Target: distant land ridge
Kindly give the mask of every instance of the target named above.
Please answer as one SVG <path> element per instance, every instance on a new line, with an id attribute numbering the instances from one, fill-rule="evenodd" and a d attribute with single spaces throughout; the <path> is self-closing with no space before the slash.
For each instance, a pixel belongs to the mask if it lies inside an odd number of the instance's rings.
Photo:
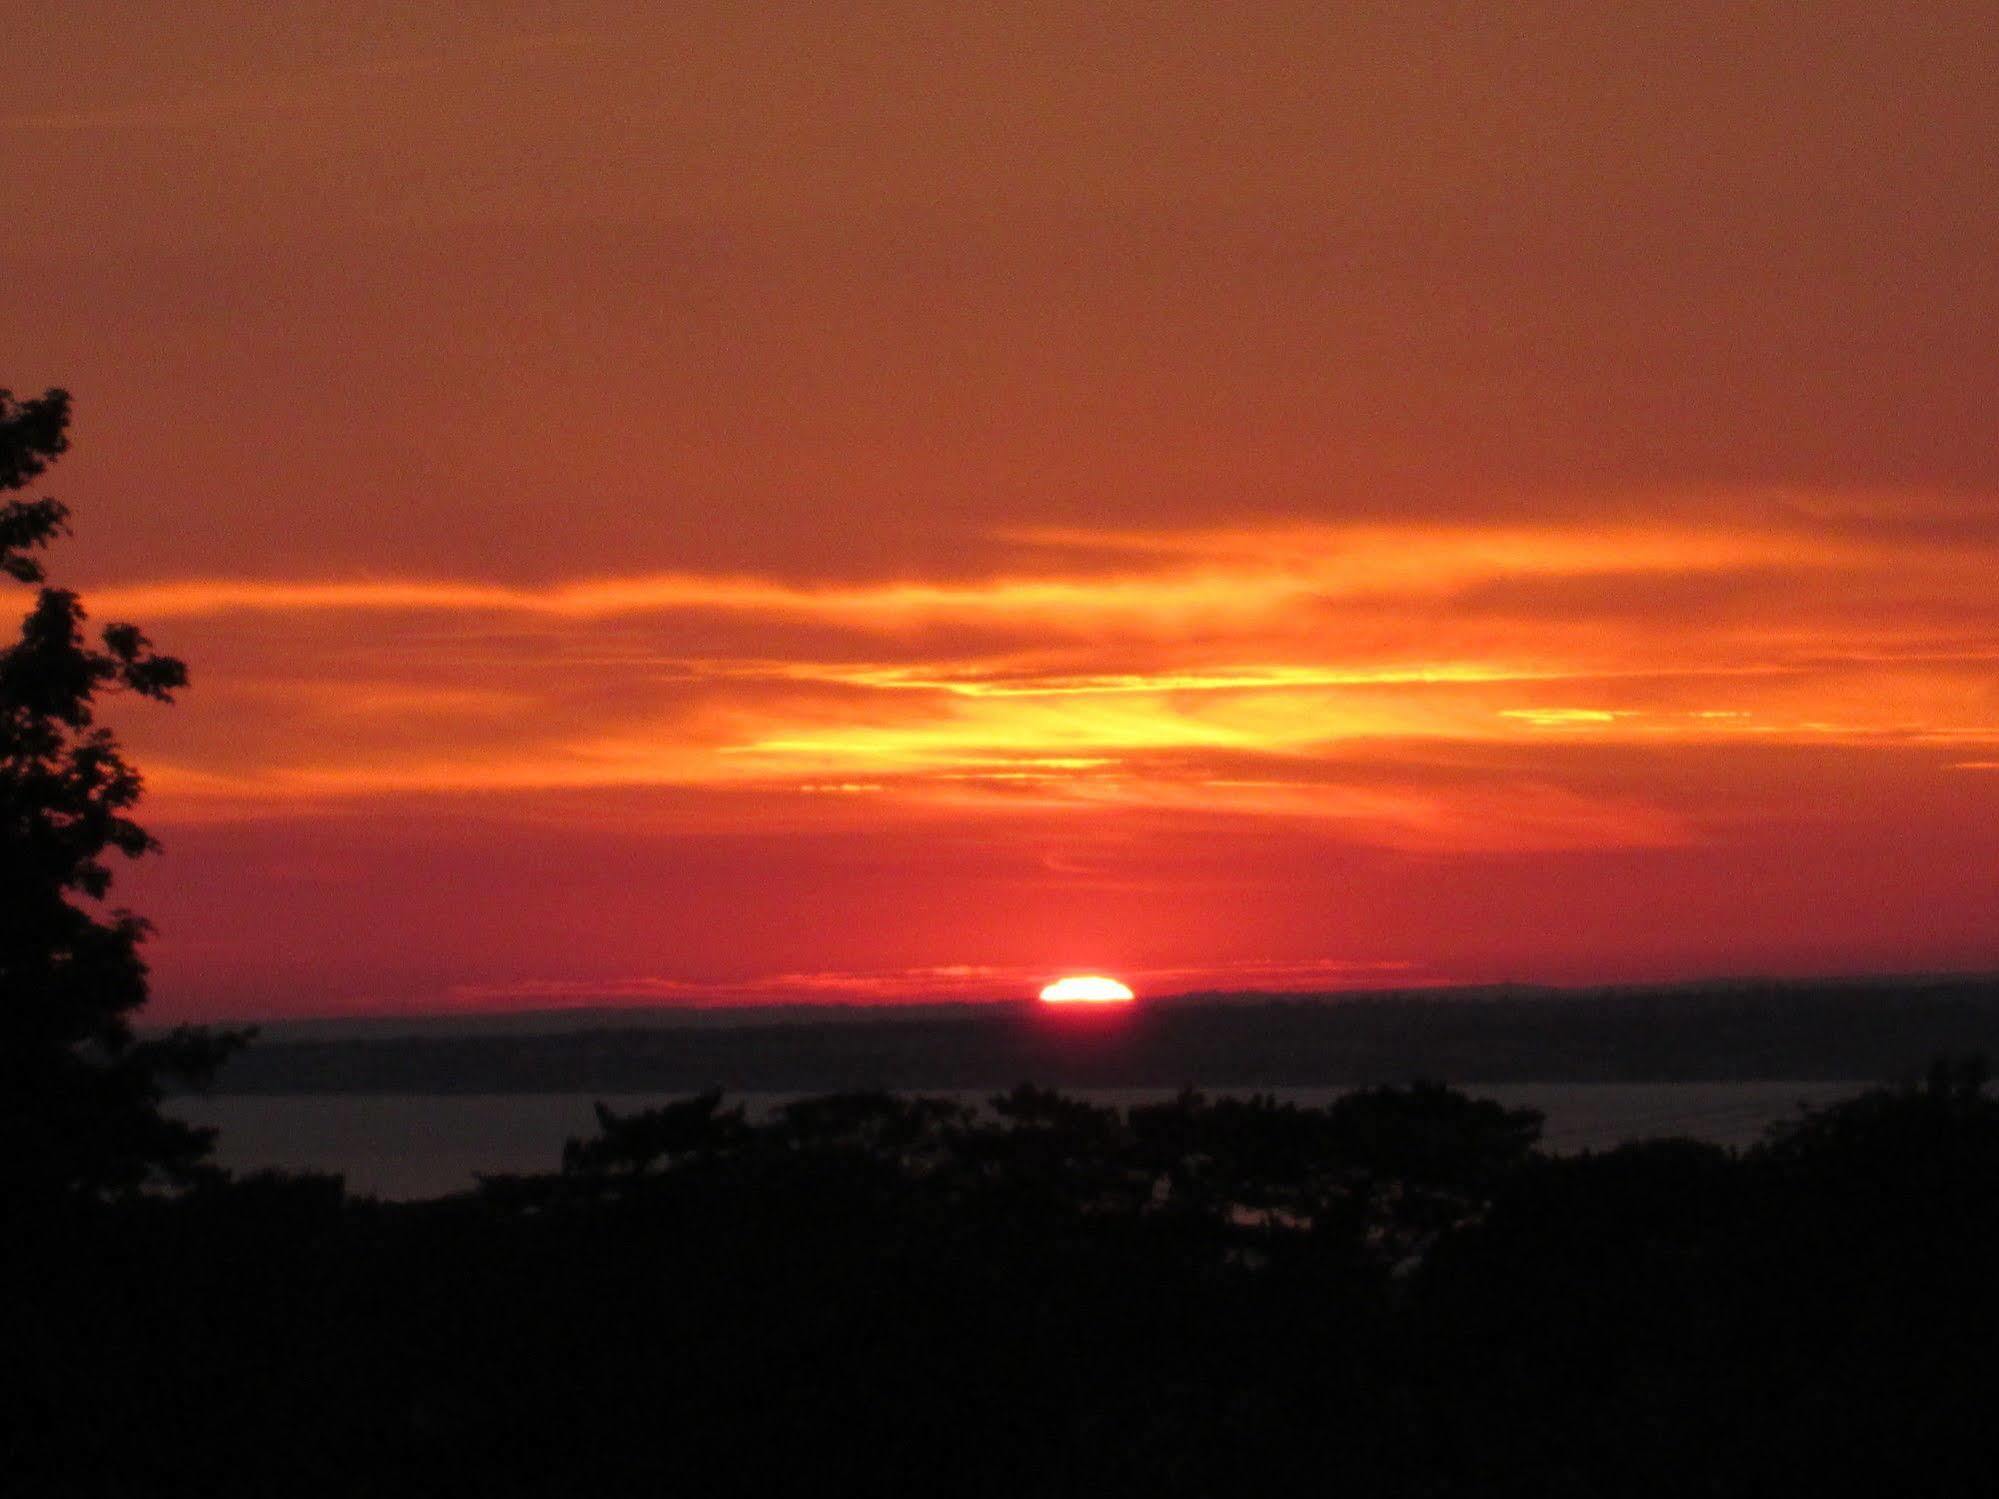
<path id="1" fill-rule="evenodd" d="M 793 1007 L 730 1018 L 709 1010 L 698 1021 L 600 1011 L 586 1016 L 426 1018 L 398 1035 L 381 1019 L 365 1034 L 314 1035 L 311 1025 L 284 1025 L 230 1062 L 213 1091 L 226 1094 L 349 1093 L 684 1093 L 715 1087 L 747 1092 L 820 1092 L 852 1089 L 949 1090 L 1004 1088 L 1023 1080 L 1064 1088 L 1199 1087 L 1214 1089 L 1369 1085 L 1421 1077 L 1453 1082 L 1891 1081 L 1915 1076 L 1938 1056 L 1999 1055 L 1999 975 L 1795 982 L 1734 980 L 1692 985 L 1584 990 L 1498 988 L 1376 994 L 1183 996 L 1108 1014 L 1055 1014 L 1030 1004 L 931 1005 L 827 1015 Z"/>

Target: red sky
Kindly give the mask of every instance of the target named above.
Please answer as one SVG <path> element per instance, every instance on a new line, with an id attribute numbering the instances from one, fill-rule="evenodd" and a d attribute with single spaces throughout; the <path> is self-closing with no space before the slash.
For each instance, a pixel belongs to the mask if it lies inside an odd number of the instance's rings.
<path id="1" fill-rule="evenodd" d="M 46 483 L 78 516 L 58 568 L 101 616 L 132 617 L 191 662 L 196 686 L 174 710 L 123 715 L 167 850 L 121 888 L 152 917 L 160 1017 L 514 1006 L 621 998 L 1020 996 L 1065 969 L 1113 971 L 1147 990 L 1999 966 L 1999 277 L 1999 10 L 1982 4 L 1291 5 L 259 4 L 71 5 L 10 21 L 0 382 L 76 392 L 76 447 Z"/>

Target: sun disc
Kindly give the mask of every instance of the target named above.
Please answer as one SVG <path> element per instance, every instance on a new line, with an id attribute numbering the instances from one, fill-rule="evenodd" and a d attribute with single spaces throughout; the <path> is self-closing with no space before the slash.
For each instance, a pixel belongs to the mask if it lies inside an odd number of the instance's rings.
<path id="1" fill-rule="evenodd" d="M 1040 992 L 1040 1000 L 1049 1003 L 1120 1003 L 1133 1001 L 1134 992 L 1121 982 L 1102 975 L 1078 975 L 1063 978 L 1044 987 Z"/>

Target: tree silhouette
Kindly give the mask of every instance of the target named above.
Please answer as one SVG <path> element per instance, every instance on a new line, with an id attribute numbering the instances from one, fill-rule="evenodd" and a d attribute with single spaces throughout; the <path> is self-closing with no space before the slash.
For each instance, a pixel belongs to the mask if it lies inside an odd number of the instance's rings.
<path id="1" fill-rule="evenodd" d="M 147 1000 L 147 969 L 138 952 L 149 925 L 127 909 L 106 906 L 114 858 L 137 858 L 157 846 L 129 814 L 141 795 L 141 779 L 96 715 L 99 698 L 126 692 L 167 703 L 188 680 L 182 662 L 157 653 L 136 626 L 113 623 L 87 638 L 85 610 L 74 592 L 48 585 L 39 553 L 68 531 L 68 509 L 53 498 L 10 499 L 0 507 L 0 574 L 37 590 L 16 642 L 0 650 L 0 1059 L 0 1206 L 131 1191 L 156 1182 L 187 1182 L 200 1175 L 212 1132 L 194 1129 L 159 1113 L 163 1081 L 176 1076 L 200 1084 L 244 1037 L 181 1029 L 164 1038 L 139 1041 L 129 1019 Z M 59 389 L 21 402 L 0 388 L 0 493 L 24 489 L 68 448 L 69 396 Z"/>

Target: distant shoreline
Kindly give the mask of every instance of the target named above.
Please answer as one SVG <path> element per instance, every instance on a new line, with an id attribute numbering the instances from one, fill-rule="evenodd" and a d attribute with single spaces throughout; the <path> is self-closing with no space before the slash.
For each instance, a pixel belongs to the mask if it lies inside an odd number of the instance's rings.
<path id="1" fill-rule="evenodd" d="M 801 1093 L 874 1088 L 946 1091 L 1010 1086 L 1024 1079 L 1066 1088 L 1175 1087 L 1191 1083 L 1215 1089 L 1370 1085 L 1424 1078 L 1505 1083 L 1903 1080 L 1941 1056 L 1999 1055 L 1999 978 L 1951 977 L 1799 983 L 1756 982 L 1582 991 L 1517 989 L 1389 994 L 1186 996 L 1107 1014 L 1051 1014 L 1029 1004 L 996 1003 L 800 1015 L 797 1008 L 690 1024 L 658 1013 L 588 1012 L 559 1027 L 540 1017 L 433 1018 L 418 1028 L 356 1034 L 277 1026 L 228 1065 L 214 1091 L 223 1094 L 673 1093 L 706 1090 Z"/>
<path id="2" fill-rule="evenodd" d="M 267 1039 L 279 1041 L 378 1038 L 434 1034 L 513 1033 L 547 1034 L 584 1029 L 639 1029 L 989 1017 L 1008 1012 L 1041 1013 L 1038 1003 L 1022 995 L 892 1001 L 800 1000 L 622 1003 L 610 1001 L 525 1009 L 464 1011 L 390 1010 L 299 1016 L 229 1015 L 189 1022 L 226 1028 L 255 1028 Z M 1909 994 L 1968 988 L 1999 988 L 1999 969 L 1796 976 L 1718 975 L 1686 980 L 1620 983 L 1448 983 L 1320 990 L 1193 990 L 1142 996 L 1138 1007 L 1150 1010 L 1196 1006 L 1340 1005 L 1414 1002 L 1427 1004 L 1689 998 L 1772 997 L 1784 994 Z M 172 1026 L 156 1023 L 143 1029 L 162 1033 Z"/>

